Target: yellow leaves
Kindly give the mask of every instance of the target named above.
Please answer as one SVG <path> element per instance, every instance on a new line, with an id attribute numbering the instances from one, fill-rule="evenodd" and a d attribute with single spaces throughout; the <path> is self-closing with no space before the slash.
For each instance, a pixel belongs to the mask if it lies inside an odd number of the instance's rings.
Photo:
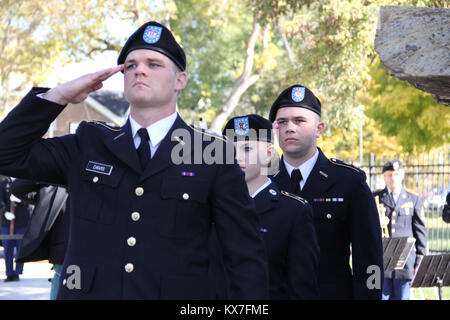
<path id="1" fill-rule="evenodd" d="M 208 123 L 209 123 L 213 120 L 216 115 L 216 111 L 213 109 L 211 108 L 203 112 L 199 113 L 199 118 L 205 119 L 204 120 Z"/>
<path id="2" fill-rule="evenodd" d="M 267 49 L 262 52 L 262 54 L 255 56 L 255 68 L 258 70 L 263 70 L 268 71 L 273 70 L 277 66 L 277 62 L 276 58 L 282 53 L 280 49 L 274 44 L 270 42 Z"/>

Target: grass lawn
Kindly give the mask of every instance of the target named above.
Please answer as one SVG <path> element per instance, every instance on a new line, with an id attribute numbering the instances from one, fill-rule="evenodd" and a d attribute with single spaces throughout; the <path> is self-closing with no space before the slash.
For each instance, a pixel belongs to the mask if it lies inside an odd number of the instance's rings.
<path id="1" fill-rule="evenodd" d="M 411 296 L 411 300 L 439 300 L 437 287 L 435 288 L 414 288 L 412 291 Z M 445 300 L 450 300 L 450 287 L 443 287 L 442 292 L 442 299 Z M 423 293 L 423 297 L 422 295 L 420 291 L 420 289 Z"/>
<path id="2" fill-rule="evenodd" d="M 445 223 L 439 215 L 439 217 L 435 217 L 431 218 L 426 218 L 426 226 L 428 229 L 428 246 L 429 252 L 438 251 L 448 251 L 450 254 L 450 224 Z"/>

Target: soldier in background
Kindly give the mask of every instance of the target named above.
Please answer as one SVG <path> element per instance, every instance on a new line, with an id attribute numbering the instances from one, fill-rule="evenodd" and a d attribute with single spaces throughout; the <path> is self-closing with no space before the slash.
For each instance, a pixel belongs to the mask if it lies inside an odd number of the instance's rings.
<path id="1" fill-rule="evenodd" d="M 269 267 L 270 299 L 293 299 L 306 300 L 319 299 L 318 276 L 319 248 L 313 220 L 312 208 L 304 199 L 279 189 L 268 176 L 271 166 L 277 169 L 279 157 L 274 145 L 274 137 L 272 131 L 272 122 L 258 115 L 251 114 L 230 119 L 225 126 L 223 133 L 234 143 L 236 150 L 236 158 L 245 175 L 245 179 L 251 196 L 254 200 L 257 213 L 261 227 L 260 232 L 264 238 Z M 220 272 L 224 267 L 219 265 L 214 266 L 214 260 L 212 264 L 215 269 L 215 274 L 219 299 L 224 291 L 221 287 L 224 282 L 224 272 Z M 212 246 L 212 250 L 220 251 L 218 244 Z M 216 239 L 212 238 L 214 243 Z"/>
<path id="2" fill-rule="evenodd" d="M 273 180 L 282 189 L 300 196 L 308 201 L 312 206 L 314 219 L 320 250 L 320 263 L 319 280 L 320 298 L 325 300 L 352 299 L 381 299 L 381 282 L 383 278 L 382 245 L 380 225 L 376 205 L 366 181 L 366 175 L 362 170 L 338 160 L 327 158 L 317 145 L 317 139 L 323 132 L 325 125 L 321 120 L 321 104 L 318 98 L 306 87 L 299 85 L 293 85 L 282 92 L 272 105 L 269 118 L 279 132 L 279 142 L 283 153 L 279 173 L 274 176 Z M 379 272 L 375 277 L 377 281 L 368 286 L 368 278 L 372 275 L 369 271 L 374 265 Z M 350 246 L 352 261 L 350 265 Z"/>
<path id="3" fill-rule="evenodd" d="M 379 201 L 386 209 L 387 224 L 390 237 L 413 237 L 416 239 L 415 244 L 415 250 L 412 250 L 403 269 L 385 273 L 385 276 L 382 296 L 383 300 L 409 300 L 411 281 L 416 273 L 421 260 L 426 253 L 427 239 L 427 231 L 424 220 L 423 204 L 419 196 L 404 188 L 403 183 L 405 172 L 402 162 L 394 160 L 386 163 L 382 170 L 386 186 L 383 190 L 375 191 L 374 196 L 379 196 Z"/>
<path id="4" fill-rule="evenodd" d="M 19 199 L 11 195 L 11 187 L 12 179 L 4 176 L 0 183 L 0 209 L 2 213 L 1 235 L 23 235 L 26 231 L 30 215 L 30 209 L 28 205 L 24 203 Z M 1 240 L 4 248 L 4 255 L 6 271 L 6 277 L 5 282 L 16 281 L 20 280 L 19 275 L 23 274 L 23 263 L 14 263 L 15 250 L 18 250 L 21 243 L 21 239 L 6 239 L 8 240 Z"/>

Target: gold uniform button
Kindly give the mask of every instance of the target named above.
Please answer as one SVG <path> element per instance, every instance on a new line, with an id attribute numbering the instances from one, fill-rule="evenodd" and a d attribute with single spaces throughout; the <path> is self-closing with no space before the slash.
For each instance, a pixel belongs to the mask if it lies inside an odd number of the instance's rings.
<path id="1" fill-rule="evenodd" d="M 332 217 L 332 215 L 331 214 L 327 214 L 326 217 L 327 219 L 331 219 Z"/>
<path id="2" fill-rule="evenodd" d="M 131 219 L 134 221 L 138 221 L 140 218 L 140 213 L 138 212 L 133 212 L 131 215 Z"/>
<path id="3" fill-rule="evenodd" d="M 392 216 L 396 216 L 396 212 L 394 212 L 393 211 Z"/>
<path id="4" fill-rule="evenodd" d="M 131 237 L 127 239 L 127 244 L 130 246 L 134 246 L 136 243 L 136 238 L 132 237 Z"/>
<path id="5" fill-rule="evenodd" d="M 185 193 L 184 193 L 182 197 L 183 197 L 184 200 L 188 200 L 189 198 L 189 194 Z"/>
<path id="6" fill-rule="evenodd" d="M 135 190 L 135 194 L 138 196 L 142 196 L 144 192 L 144 189 L 141 187 L 137 187 Z"/>
<path id="7" fill-rule="evenodd" d="M 129 263 L 125 265 L 125 270 L 127 273 L 131 273 L 134 269 L 134 267 L 132 263 Z"/>
<path id="8" fill-rule="evenodd" d="M 97 183 L 99 180 L 100 179 L 96 176 L 95 176 L 92 181 L 95 183 Z"/>
<path id="9" fill-rule="evenodd" d="M 62 283 L 63 286 L 65 286 L 67 281 L 66 280 L 65 278 Z"/>

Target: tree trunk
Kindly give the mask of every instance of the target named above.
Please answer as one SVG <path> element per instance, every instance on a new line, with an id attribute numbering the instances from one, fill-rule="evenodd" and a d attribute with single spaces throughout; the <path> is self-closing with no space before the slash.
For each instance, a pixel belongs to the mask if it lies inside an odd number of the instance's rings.
<path id="1" fill-rule="evenodd" d="M 224 123 L 237 106 L 242 95 L 245 91 L 259 79 L 263 71 L 262 70 L 257 73 L 251 74 L 254 61 L 254 52 L 257 39 L 260 32 L 261 28 L 257 21 L 256 17 L 253 18 L 253 27 L 247 43 L 246 55 L 245 59 L 244 68 L 241 74 L 234 83 L 230 94 L 220 111 L 216 115 L 211 124 L 210 129 L 217 132 L 221 132 Z"/>

